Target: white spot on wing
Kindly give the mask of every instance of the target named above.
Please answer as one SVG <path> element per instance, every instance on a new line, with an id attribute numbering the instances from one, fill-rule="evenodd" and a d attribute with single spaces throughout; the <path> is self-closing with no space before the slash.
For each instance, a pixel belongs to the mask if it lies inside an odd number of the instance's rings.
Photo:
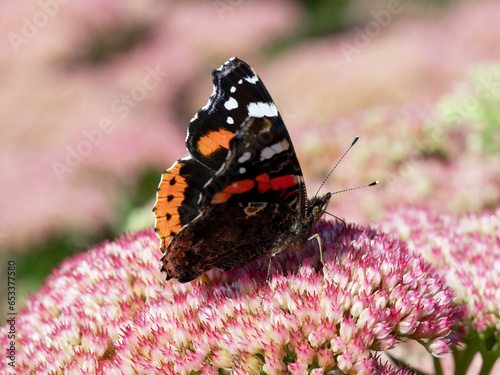
<path id="1" fill-rule="evenodd" d="M 234 86 L 233 85 L 230 89 L 230 92 L 233 93 L 236 91 L 236 87 Z"/>
<path id="2" fill-rule="evenodd" d="M 239 173 L 242 174 L 244 174 L 246 172 L 246 168 L 242 167 L 239 168 Z"/>
<path id="3" fill-rule="evenodd" d="M 241 78 L 238 82 L 238 84 L 242 84 L 243 80 Z"/>
<path id="4" fill-rule="evenodd" d="M 264 149 L 263 149 L 260 156 L 261 160 L 268 159 L 270 159 L 275 153 L 273 149 L 269 147 L 268 147 Z"/>
<path id="5" fill-rule="evenodd" d="M 280 153 L 289 149 L 290 143 L 285 139 L 280 142 L 272 145 L 272 146 L 264 148 L 261 152 L 260 156 L 260 160 L 262 160 L 269 159 L 275 155 Z"/>
<path id="6" fill-rule="evenodd" d="M 228 110 L 231 110 L 237 108 L 238 106 L 238 102 L 232 97 L 231 97 L 224 103 L 224 107 Z"/>
<path id="7" fill-rule="evenodd" d="M 234 122 L 233 118 L 229 116 L 228 118 L 227 116 L 227 123 L 230 124 L 234 124 Z"/>
<path id="8" fill-rule="evenodd" d="M 276 106 L 271 102 L 251 102 L 253 103 L 249 103 L 247 107 L 249 116 L 254 117 L 265 117 L 263 116 L 271 117 L 275 117 L 279 114 L 278 113 Z"/>
<path id="9" fill-rule="evenodd" d="M 255 74 L 251 77 L 245 77 L 244 79 L 248 82 L 252 84 L 256 84 L 259 80 L 258 76 Z"/>
<path id="10" fill-rule="evenodd" d="M 245 152 L 238 158 L 238 162 L 241 163 L 243 163 L 247 161 L 251 158 L 251 153 L 247 151 L 248 152 Z"/>

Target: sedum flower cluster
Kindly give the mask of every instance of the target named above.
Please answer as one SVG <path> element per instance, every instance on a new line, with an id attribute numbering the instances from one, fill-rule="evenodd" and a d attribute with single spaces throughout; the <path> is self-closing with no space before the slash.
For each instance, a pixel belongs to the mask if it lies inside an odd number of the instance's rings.
<path id="1" fill-rule="evenodd" d="M 473 214 L 460 217 L 423 210 L 413 209 L 406 209 L 391 214 L 379 224 L 381 229 L 406 241 L 409 249 L 418 254 L 435 267 L 457 295 L 455 301 L 464 307 L 464 313 L 459 322 L 459 331 L 463 336 L 464 347 L 453 349 L 456 373 L 465 373 L 475 355 L 479 352 L 482 358 L 481 372 L 488 375 L 500 356 L 500 209 L 493 213 Z M 496 367 L 500 371 L 500 363 Z"/>
<path id="2" fill-rule="evenodd" d="M 462 309 L 453 302 L 456 295 L 435 270 L 419 256 L 409 251 L 405 243 L 370 229 L 321 221 L 315 229 L 321 236 L 325 268 L 321 263 L 317 242 L 312 241 L 299 250 L 274 257 L 269 287 L 265 290 L 268 259 L 261 259 L 249 265 L 227 272 L 212 270 L 190 283 L 182 284 L 174 280 L 166 282 L 160 271 L 158 240 L 153 231 L 148 230 L 104 244 L 68 259 L 47 278 L 42 288 L 32 296 L 17 318 L 16 369 L 9 367 L 4 360 L 0 365 L 0 373 L 32 374 L 220 374 L 291 374 L 364 373 L 407 374 L 410 370 L 394 368 L 380 361 L 376 352 L 392 348 L 404 340 L 417 340 L 436 357 L 449 352 L 453 343 L 451 329 L 461 317 Z M 5 347 L 7 325 L 0 328 L 1 345 Z"/>

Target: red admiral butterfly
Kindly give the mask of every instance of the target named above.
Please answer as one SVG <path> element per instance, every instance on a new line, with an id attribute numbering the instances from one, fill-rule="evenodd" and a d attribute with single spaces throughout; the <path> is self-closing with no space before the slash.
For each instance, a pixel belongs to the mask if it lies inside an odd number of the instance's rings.
<path id="1" fill-rule="evenodd" d="M 186 146 L 190 155 L 177 161 L 162 176 L 154 209 L 156 219 L 154 228 L 161 240 L 161 248 L 164 253 L 162 271 L 166 272 L 168 280 L 174 278 L 184 283 L 192 280 L 214 267 L 227 271 L 245 265 L 263 256 L 276 254 L 301 247 L 311 235 L 314 225 L 324 212 L 331 197 L 331 193 L 308 200 L 303 176 L 289 135 L 282 119 L 269 93 L 253 69 L 243 61 L 234 57 L 212 72 L 214 90 L 208 102 L 194 117 L 189 124 Z"/>

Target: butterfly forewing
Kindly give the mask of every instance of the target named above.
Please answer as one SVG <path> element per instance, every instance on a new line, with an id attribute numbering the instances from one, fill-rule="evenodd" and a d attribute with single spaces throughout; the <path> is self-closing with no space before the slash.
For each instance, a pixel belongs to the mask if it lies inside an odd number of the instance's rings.
<path id="1" fill-rule="evenodd" d="M 236 58 L 232 58 L 212 72 L 214 90 L 207 103 L 193 118 L 190 123 L 186 140 L 186 146 L 190 154 L 198 161 L 214 171 L 218 170 L 226 159 L 230 140 L 248 117 L 255 117 L 270 116 L 279 119 L 281 131 L 286 138 L 291 142 L 288 133 L 269 93 L 254 70 L 244 62 Z"/>

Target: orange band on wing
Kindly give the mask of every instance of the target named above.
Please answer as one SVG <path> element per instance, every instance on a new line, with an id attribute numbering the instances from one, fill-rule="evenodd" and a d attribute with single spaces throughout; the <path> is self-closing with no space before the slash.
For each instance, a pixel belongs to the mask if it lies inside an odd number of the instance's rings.
<path id="1" fill-rule="evenodd" d="M 187 187 L 186 179 L 179 174 L 183 164 L 178 161 L 162 175 L 162 177 L 157 194 L 157 198 L 154 210 L 156 218 L 155 229 L 161 240 L 161 248 L 166 249 L 171 237 L 179 231 L 182 227 L 178 210 L 184 198 L 184 192 Z"/>
<path id="2" fill-rule="evenodd" d="M 228 149 L 230 148 L 229 144 L 234 135 L 235 134 L 230 131 L 222 128 L 216 131 L 211 131 L 206 134 L 199 139 L 197 143 L 198 150 L 203 156 L 208 156 L 222 147 L 223 148 Z"/>
<path id="3" fill-rule="evenodd" d="M 255 181 L 251 180 L 241 180 L 233 183 L 214 195 L 211 200 L 211 204 L 218 204 L 223 203 L 229 200 L 233 194 L 241 194 L 246 192 L 252 189 L 255 185 Z"/>

